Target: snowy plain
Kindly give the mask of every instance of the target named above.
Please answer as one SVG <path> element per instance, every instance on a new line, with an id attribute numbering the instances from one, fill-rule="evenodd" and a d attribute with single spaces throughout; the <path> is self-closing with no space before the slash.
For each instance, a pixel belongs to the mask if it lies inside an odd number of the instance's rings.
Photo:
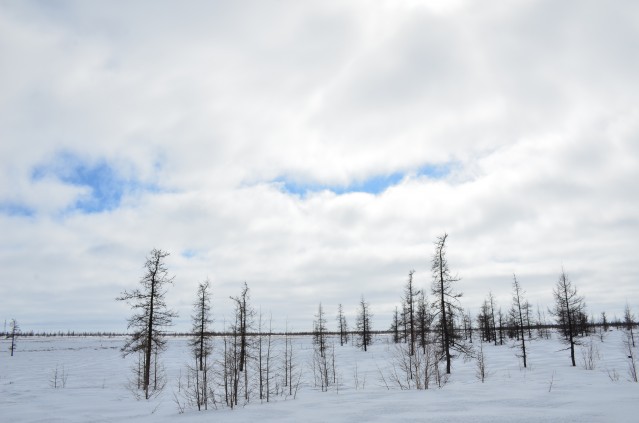
<path id="1" fill-rule="evenodd" d="M 386 372 L 396 351 L 388 336 L 379 335 L 367 353 L 351 345 L 335 346 L 336 364 L 339 384 L 324 392 L 313 386 L 311 360 L 313 348 L 311 336 L 295 336 L 293 344 L 298 362 L 303 373 L 297 398 L 276 397 L 268 404 L 254 398 L 248 405 L 231 410 L 223 407 L 199 412 L 191 407 L 179 413 L 174 395 L 183 379 L 190 356 L 185 338 L 169 338 L 169 346 L 162 359 L 167 371 L 167 386 L 161 394 L 149 400 L 136 400 L 128 387 L 133 359 L 121 357 L 120 350 L 124 340 L 118 337 L 21 337 L 14 357 L 9 357 L 7 340 L 0 341 L 0 422 L 185 422 L 354 422 L 422 422 L 639 422 L 639 384 L 629 380 L 627 352 L 623 348 L 624 331 L 614 330 L 604 334 L 602 343 L 599 335 L 591 336 L 598 353 L 595 370 L 586 370 L 582 364 L 582 350 L 577 350 L 578 366 L 571 367 L 568 352 L 555 333 L 550 340 L 536 339 L 528 342 L 528 368 L 523 369 L 516 348 L 483 344 L 488 374 L 484 384 L 476 377 L 476 360 L 454 359 L 451 377 L 445 386 L 438 388 L 433 384 L 428 390 L 401 390 L 394 386 L 387 387 L 381 379 L 380 372 Z M 64 387 L 53 388 L 56 367 L 59 386 L 66 377 Z"/>

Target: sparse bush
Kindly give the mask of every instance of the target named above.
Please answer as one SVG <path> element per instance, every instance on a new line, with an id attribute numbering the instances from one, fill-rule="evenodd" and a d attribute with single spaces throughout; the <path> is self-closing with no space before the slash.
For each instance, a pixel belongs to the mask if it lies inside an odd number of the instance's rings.
<path id="1" fill-rule="evenodd" d="M 598 361 L 599 361 L 600 357 L 598 348 L 591 338 L 590 338 L 589 342 L 581 347 L 582 363 L 584 369 L 589 370 L 594 370 Z"/>
<path id="2" fill-rule="evenodd" d="M 486 360 L 485 355 L 483 351 L 483 343 L 480 337 L 479 350 L 476 356 L 476 376 L 483 384 L 487 375 L 486 364 Z"/>
<path id="3" fill-rule="evenodd" d="M 50 380 L 50 386 L 55 389 L 61 388 L 65 388 L 67 383 L 68 378 L 68 374 L 65 370 L 65 367 L 62 365 L 61 370 L 57 364 L 55 369 L 52 373 Z"/>
<path id="4" fill-rule="evenodd" d="M 619 381 L 619 377 L 620 378 L 618 373 L 615 369 L 609 370 L 608 368 L 607 372 L 608 376 L 612 382 L 616 382 Z"/>

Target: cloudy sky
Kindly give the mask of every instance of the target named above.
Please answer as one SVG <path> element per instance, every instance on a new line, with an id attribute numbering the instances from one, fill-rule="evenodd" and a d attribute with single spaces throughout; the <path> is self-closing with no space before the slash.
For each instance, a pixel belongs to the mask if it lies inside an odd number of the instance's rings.
<path id="1" fill-rule="evenodd" d="M 0 319 L 16 318 L 26 330 L 125 330 L 129 308 L 113 298 L 137 286 L 149 251 L 158 247 L 171 253 L 166 264 L 176 280 L 168 295 L 169 305 L 181 314 L 175 328 L 187 329 L 197 284 L 208 277 L 213 284 L 216 325 L 220 327 L 244 281 L 248 282 L 254 306 L 272 315 L 275 328 L 309 329 L 318 303 L 322 302 L 331 322 L 340 302 L 352 318 L 362 294 L 371 303 L 375 329 L 386 329 L 410 269 L 414 269 L 417 285 L 431 289 L 430 263 L 435 237 L 448 232 L 448 259 L 453 272 L 459 274 L 464 307 L 476 310 L 491 289 L 504 309 L 510 306 L 512 275 L 516 273 L 530 302 L 545 309 L 562 266 L 587 300 L 590 314 L 620 315 L 626 301 L 639 313 L 639 3 L 632 1 L 473 1 L 469 0 L 301 1 L 1 1 L 0 6 Z"/>

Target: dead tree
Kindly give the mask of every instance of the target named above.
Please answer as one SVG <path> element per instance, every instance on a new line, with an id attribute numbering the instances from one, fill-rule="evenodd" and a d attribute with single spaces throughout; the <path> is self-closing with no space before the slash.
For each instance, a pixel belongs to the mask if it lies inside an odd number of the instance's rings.
<path id="1" fill-rule="evenodd" d="M 568 342 L 571 355 L 572 367 L 576 366 L 575 353 L 575 345 L 578 344 L 577 338 L 579 334 L 578 329 L 578 322 L 581 316 L 585 314 L 585 302 L 583 297 L 579 296 L 576 289 L 568 278 L 563 268 L 562 272 L 556 285 L 553 291 L 555 302 L 555 308 L 550 312 L 555 316 L 566 341 Z"/>
<path id="2" fill-rule="evenodd" d="M 491 291 L 489 291 L 488 301 L 490 308 L 490 320 L 492 324 L 492 330 L 494 341 L 494 345 L 497 345 L 497 332 L 495 314 L 495 300 L 493 295 Z"/>
<path id="3" fill-rule="evenodd" d="M 639 371 L 635 353 L 634 352 L 632 344 L 632 340 L 630 338 L 630 334 L 626 333 L 623 341 L 624 349 L 627 354 L 628 374 L 630 378 L 630 381 L 639 382 Z"/>
<path id="4" fill-rule="evenodd" d="M 11 340 L 10 350 L 10 354 L 13 358 L 16 347 L 17 336 L 19 335 L 19 333 L 20 329 L 16 319 L 12 319 L 10 323 L 10 332 L 9 336 Z"/>
<path id="5" fill-rule="evenodd" d="M 272 384 L 274 378 L 272 362 L 274 360 L 272 334 L 272 315 L 269 316 L 268 327 L 268 331 L 265 333 L 262 313 L 260 311 L 258 321 L 257 363 L 258 385 L 259 398 L 262 401 L 270 402 L 271 394 L 275 393 Z"/>
<path id="6" fill-rule="evenodd" d="M 480 308 L 480 310 L 477 316 L 477 324 L 479 331 L 480 337 L 485 341 L 490 342 L 492 339 L 492 328 L 490 322 L 488 301 L 485 299 Z"/>
<path id="7" fill-rule="evenodd" d="M 431 330 L 433 319 L 432 313 L 430 311 L 429 304 L 426 298 L 426 294 L 421 289 L 417 304 L 417 313 L 416 317 L 419 345 L 422 349 L 423 353 L 426 353 L 427 343 L 430 343 L 429 334 Z"/>
<path id="8" fill-rule="evenodd" d="M 446 374 L 450 374 L 451 370 L 451 350 L 456 350 L 465 354 L 469 352 L 469 348 L 465 345 L 455 336 L 454 325 L 454 314 L 463 314 L 461 306 L 459 304 L 459 298 L 463 295 L 453 290 L 453 284 L 461 279 L 453 275 L 452 277 L 446 256 L 446 242 L 448 235 L 444 234 L 435 240 L 435 252 L 433 255 L 431 268 L 433 276 L 432 294 L 436 297 L 433 306 L 434 314 L 438 319 L 438 323 L 436 329 L 439 333 L 441 357 L 446 361 Z"/>
<path id="9" fill-rule="evenodd" d="M 603 331 L 604 332 L 608 332 L 609 328 L 609 322 L 607 319 L 606 312 L 604 311 L 602 312 L 601 313 L 601 323 Z"/>
<path id="10" fill-rule="evenodd" d="M 483 341 L 480 336 L 479 343 L 479 348 L 476 354 L 476 377 L 484 384 L 487 374 L 487 367 L 486 358 L 483 349 Z"/>
<path id="11" fill-rule="evenodd" d="M 208 279 L 199 284 L 198 287 L 196 300 L 193 305 L 194 313 L 192 316 L 193 328 L 193 334 L 190 345 L 198 363 L 198 367 L 200 371 L 204 371 L 204 362 L 212 350 L 211 338 L 212 334 L 210 328 L 212 323 L 210 299 L 210 282 Z"/>
<path id="12" fill-rule="evenodd" d="M 405 322 L 407 335 L 407 341 L 409 344 L 409 353 L 411 356 L 415 354 L 416 336 L 416 299 L 421 291 L 415 289 L 413 281 L 414 270 L 409 270 L 408 279 L 404 291 L 403 299 L 402 300 L 404 313 L 403 320 Z"/>
<path id="13" fill-rule="evenodd" d="M 340 346 L 342 346 L 346 343 L 348 343 L 348 326 L 346 318 L 344 314 L 342 304 L 338 304 L 338 313 L 337 318 L 340 337 Z"/>
<path id="14" fill-rule="evenodd" d="M 400 325 L 400 316 L 397 305 L 394 312 L 393 317 L 393 318 L 390 329 L 393 335 L 393 342 L 396 344 L 400 342 L 400 331 L 399 333 Z"/>
<path id="15" fill-rule="evenodd" d="M 501 345 L 503 345 L 504 319 L 504 315 L 502 311 L 501 306 L 500 308 L 497 315 L 498 315 L 498 319 L 499 327 L 498 325 L 499 343 Z"/>
<path id="16" fill-rule="evenodd" d="M 365 300 L 362 295 L 360 302 L 360 309 L 359 313 L 357 317 L 356 325 L 356 329 L 358 337 L 357 343 L 359 347 L 366 351 L 368 346 L 372 343 L 372 326 L 371 322 L 372 318 L 372 314 L 370 311 L 370 306 Z"/>
<path id="17" fill-rule="evenodd" d="M 318 348 L 320 356 L 324 359 L 327 346 L 326 338 L 327 334 L 326 320 L 324 311 L 321 302 L 319 305 L 317 314 L 315 315 L 316 319 L 313 325 L 313 341 L 314 345 Z"/>
<path id="18" fill-rule="evenodd" d="M 194 355 L 196 363 L 194 371 L 195 381 L 194 394 L 198 410 L 201 410 L 202 406 L 206 409 L 208 408 L 209 364 L 209 357 L 212 352 L 213 346 L 211 340 L 212 334 L 210 328 L 212 321 L 210 299 L 210 283 L 208 279 L 198 285 L 196 300 L 193 305 L 194 313 L 192 316 L 193 328 L 193 334 L 189 344 Z"/>
<path id="19" fill-rule="evenodd" d="M 632 347 L 635 347 L 634 330 L 633 330 L 635 325 L 634 316 L 631 311 L 629 305 L 626 303 L 624 311 L 624 325 L 626 329 L 629 333 L 632 344 Z"/>
<path id="20" fill-rule="evenodd" d="M 254 322 L 255 312 L 249 304 L 250 297 L 248 285 L 244 282 L 242 290 L 239 296 L 235 297 L 229 297 L 233 300 L 235 308 L 234 315 L 234 321 L 230 328 L 230 333 L 232 338 L 230 352 L 230 360 L 232 360 L 232 370 L 233 394 L 232 399 L 235 406 L 239 405 L 239 393 L 241 388 L 243 388 L 244 398 L 245 403 L 249 401 L 249 382 L 247 361 L 249 357 L 249 336 L 254 326 Z"/>
<path id="21" fill-rule="evenodd" d="M 531 316 L 532 309 L 532 305 L 526 300 L 524 304 L 524 308 L 523 308 L 526 325 L 526 327 L 528 334 L 529 339 L 532 339 L 532 325 L 530 316 Z"/>
<path id="22" fill-rule="evenodd" d="M 470 310 L 467 310 L 467 313 L 462 315 L 462 322 L 464 329 L 464 340 L 468 339 L 471 345 L 473 341 L 472 337 L 473 333 L 472 320 L 472 316 Z"/>
<path id="23" fill-rule="evenodd" d="M 138 388 L 144 391 L 144 395 L 146 399 L 163 387 L 159 376 L 157 358 L 160 352 L 164 351 L 166 347 L 164 328 L 172 324 L 172 320 L 178 314 L 168 309 L 165 302 L 166 286 L 172 284 L 174 277 L 170 276 L 164 262 L 169 253 L 158 249 L 153 249 L 147 258 L 145 264 L 146 273 L 140 281 L 141 287 L 130 292 L 126 291 L 116 300 L 127 302 L 135 312 L 128 320 L 128 329 L 133 330 L 121 350 L 124 356 L 134 353 L 139 354 L 142 369 L 141 376 L 138 380 Z M 153 368 L 153 384 L 151 384 L 151 369 Z"/>
<path id="24" fill-rule="evenodd" d="M 550 338 L 550 333 L 548 329 L 545 314 L 540 308 L 538 304 L 537 307 L 537 331 L 539 338 L 543 338 L 548 339 Z"/>
<path id="25" fill-rule="evenodd" d="M 283 372 L 282 390 L 283 396 L 291 396 L 295 397 L 297 393 L 302 375 L 302 367 L 298 364 L 296 355 L 294 352 L 292 337 L 288 329 L 288 321 L 286 325 L 284 344 L 285 344 L 284 355 L 284 360 L 282 368 Z"/>
<path id="26" fill-rule="evenodd" d="M 515 320 L 516 327 L 518 331 L 518 338 L 520 338 L 521 344 L 521 350 L 523 362 L 523 367 L 527 368 L 527 359 L 526 346 L 524 332 L 524 319 L 525 309 L 528 303 L 524 298 L 524 292 L 517 280 L 515 275 L 513 275 L 513 293 L 512 302 L 513 300 L 512 309 L 513 313 L 512 314 Z"/>

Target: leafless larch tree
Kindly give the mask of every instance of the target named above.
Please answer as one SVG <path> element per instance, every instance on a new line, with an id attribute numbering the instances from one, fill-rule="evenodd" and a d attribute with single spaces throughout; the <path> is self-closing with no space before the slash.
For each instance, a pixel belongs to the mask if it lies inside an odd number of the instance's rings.
<path id="1" fill-rule="evenodd" d="M 357 342 L 358 346 L 367 352 L 367 348 L 372 342 L 372 314 L 370 310 L 370 305 L 365 300 L 362 295 L 360 302 L 359 312 L 357 316 L 356 324 Z"/>
<path id="2" fill-rule="evenodd" d="M 454 328 L 454 314 L 464 314 L 459 302 L 459 298 L 463 295 L 454 291 L 453 284 L 460 280 L 457 276 L 452 276 L 446 256 L 446 242 L 449 235 L 445 234 L 435 240 L 435 253 L 433 254 L 431 267 L 433 276 L 432 293 L 434 297 L 433 308 L 433 315 L 438 321 L 436 328 L 439 335 L 440 343 L 440 357 L 446 361 L 446 373 L 450 375 L 451 369 L 451 361 L 452 355 L 451 351 L 455 350 L 463 354 L 470 354 L 470 349 L 456 336 Z"/>
<path id="3" fill-rule="evenodd" d="M 195 365 L 192 369 L 193 379 L 193 391 L 191 396 L 199 410 L 203 409 L 208 409 L 209 399 L 209 393 L 211 362 L 209 359 L 213 349 L 212 334 L 210 326 L 213 321 L 211 314 L 211 302 L 210 283 L 208 279 L 199 284 L 197 290 L 196 299 L 193 305 L 194 314 L 192 316 L 193 334 L 189 342 L 195 361 Z"/>
<path id="4" fill-rule="evenodd" d="M 520 341 L 521 355 L 523 362 L 523 367 L 527 368 L 527 357 L 525 337 L 525 321 L 524 317 L 526 308 L 528 303 L 524 298 L 525 292 L 521 287 L 515 275 L 513 275 L 513 290 L 511 314 L 517 331 L 517 337 Z"/>
<path id="5" fill-rule="evenodd" d="M 167 286 L 172 284 L 174 278 L 170 276 L 167 268 L 164 262 L 169 253 L 158 249 L 153 249 L 147 258 L 144 267 L 146 272 L 140 281 L 141 287 L 132 291 L 125 291 L 117 300 L 127 302 L 135 312 L 128 320 L 128 329 L 132 331 L 121 350 L 124 356 L 134 353 L 138 354 L 139 364 L 136 370 L 137 388 L 142 390 L 146 399 L 159 390 L 164 386 L 164 379 L 157 359 L 159 354 L 166 349 L 165 328 L 172 324 L 172 319 L 178 315 L 167 308 L 165 298 Z"/>
<path id="6" fill-rule="evenodd" d="M 553 292 L 555 303 L 555 307 L 551 312 L 555 317 L 562 333 L 566 341 L 569 345 L 572 366 L 576 366 L 575 353 L 575 345 L 579 343 L 577 339 L 580 334 L 579 329 L 579 322 L 582 321 L 585 315 L 585 303 L 584 298 L 578 295 L 576 288 L 568 278 L 563 268 Z"/>

